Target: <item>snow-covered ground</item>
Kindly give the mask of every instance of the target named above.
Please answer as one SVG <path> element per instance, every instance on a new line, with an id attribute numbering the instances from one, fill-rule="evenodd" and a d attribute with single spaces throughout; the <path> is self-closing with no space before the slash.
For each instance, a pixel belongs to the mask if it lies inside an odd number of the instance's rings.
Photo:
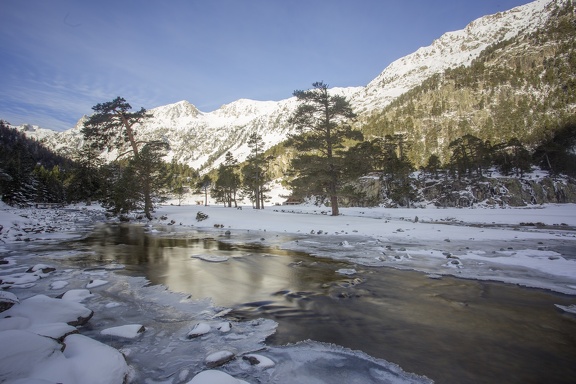
<path id="1" fill-rule="evenodd" d="M 366 265 L 412 269 L 434 274 L 452 274 L 460 277 L 495 280 L 549 289 L 568 294 L 576 294 L 576 204 L 534 206 L 525 208 L 489 209 L 429 208 L 423 209 L 341 208 L 341 216 L 330 216 L 330 209 L 313 206 L 272 206 L 260 211 L 245 207 L 241 210 L 216 206 L 164 206 L 157 212 L 174 221 L 175 227 L 219 227 L 220 232 L 230 231 L 229 241 L 244 241 L 248 238 L 261 243 Z M 207 220 L 196 222 L 197 211 L 209 215 Z M 281 234 L 292 235 L 295 239 L 287 242 Z"/>
<path id="2" fill-rule="evenodd" d="M 9 310 L 0 313 L 0 382 L 13 383 L 120 383 L 126 377 L 133 382 L 152 383 L 286 383 L 291 382 L 414 383 L 429 382 L 426 378 L 407 373 L 394 364 L 336 346 L 313 342 L 307 342 L 281 347 L 266 346 L 263 340 L 275 330 L 276 324 L 270 320 L 231 323 L 225 320 L 226 309 L 214 306 L 210 300 L 195 300 L 148 284 L 146 280 L 113 273 L 122 265 L 106 265 L 96 270 L 72 268 L 62 260 L 81 256 L 91 250 L 51 251 L 55 243 L 83 236 L 93 223 L 105 220 L 100 207 L 69 207 L 57 210 L 12 208 L 2 205 L 0 209 L 0 281 L 0 303 L 15 303 Z M 420 270 L 432 276 L 454 275 L 466 278 L 496 280 L 576 295 L 576 204 L 503 209 L 416 209 L 344 208 L 339 217 L 331 217 L 329 208 L 312 206 L 270 206 L 260 211 L 244 205 L 241 209 L 196 205 L 165 205 L 158 210 L 153 223 L 144 223 L 150 232 L 165 236 L 167 228 L 176 233 L 197 230 L 218 234 L 222 240 L 230 242 L 250 242 L 296 250 L 347 261 L 353 264 Z M 206 214 L 208 219 L 197 222 L 197 212 Z M 79 319 L 90 318 L 85 325 Z"/>

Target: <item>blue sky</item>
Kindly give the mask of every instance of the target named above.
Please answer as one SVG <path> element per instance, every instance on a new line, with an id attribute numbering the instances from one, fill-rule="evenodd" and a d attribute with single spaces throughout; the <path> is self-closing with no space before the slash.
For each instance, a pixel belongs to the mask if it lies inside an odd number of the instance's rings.
<path id="1" fill-rule="evenodd" d="M 90 114 L 94 105 L 122 96 L 135 108 L 149 109 L 186 99 L 206 113 L 240 98 L 260 100 L 279 100 L 291 97 L 295 89 L 309 89 L 314 81 L 323 81 L 331 86 L 365 86 L 393 61 L 431 43 L 445 32 L 461 29 L 476 18 L 526 4 L 528 0 L 204 0 L 107 0 L 89 1 L 67 0 L 1 0 L 0 8 L 0 118 L 16 125 L 27 123 L 57 130 L 69 129 L 85 114 Z"/>

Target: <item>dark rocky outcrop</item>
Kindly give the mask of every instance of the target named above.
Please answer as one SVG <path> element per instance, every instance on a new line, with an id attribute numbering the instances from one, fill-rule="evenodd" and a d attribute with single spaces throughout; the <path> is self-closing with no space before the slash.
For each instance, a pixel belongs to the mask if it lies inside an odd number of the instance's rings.
<path id="1" fill-rule="evenodd" d="M 490 207 L 520 207 L 530 205 L 565 203 L 576 203 L 576 180 L 568 177 L 538 176 L 533 175 L 529 178 L 507 177 L 486 177 L 457 179 L 441 176 L 435 179 L 431 178 L 421 179 L 412 178 L 412 188 L 414 197 L 409 204 L 414 206 L 433 205 L 440 207 L 469 207 L 479 205 Z M 393 207 L 406 206 L 406 199 L 399 201 L 392 199 L 386 183 L 376 176 L 362 178 L 353 185 L 355 199 L 343 198 L 342 205 L 357 206 L 380 206 Z"/>
<path id="2" fill-rule="evenodd" d="M 423 201 L 429 202 L 439 207 L 468 207 L 479 204 L 488 206 L 501 207 L 509 206 L 516 207 L 554 203 L 576 203 L 576 185 L 573 180 L 562 178 L 554 178 L 546 177 L 529 179 L 500 177 L 496 178 L 483 178 L 468 180 L 447 180 L 435 182 L 430 182 L 421 190 Z"/>

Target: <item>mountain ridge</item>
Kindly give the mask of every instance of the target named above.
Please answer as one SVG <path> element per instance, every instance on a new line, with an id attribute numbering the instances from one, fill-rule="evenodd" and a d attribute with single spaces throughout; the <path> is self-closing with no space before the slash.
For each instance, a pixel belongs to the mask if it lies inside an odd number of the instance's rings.
<path id="1" fill-rule="evenodd" d="M 396 98 L 429 77 L 450 68 L 461 65 L 468 65 L 485 49 L 490 45 L 509 39 L 521 33 L 528 33 L 538 28 L 548 18 L 550 10 L 543 11 L 556 1 L 552 0 L 538 0 L 531 3 L 514 8 L 508 11 L 482 17 L 470 22 L 464 29 L 447 32 L 435 40 L 428 46 L 420 48 L 414 52 L 396 60 L 386 67 L 380 75 L 366 85 L 363 97 L 365 103 L 353 102 L 354 107 L 365 110 L 376 102 L 384 102 L 380 107 L 387 105 Z M 467 49 L 454 49 L 457 43 Z M 494 32 L 494 25 L 500 26 Z M 493 23 L 496 19 L 499 23 Z"/>
<path id="2" fill-rule="evenodd" d="M 245 143 L 249 134 L 256 133 L 263 137 L 266 149 L 283 141 L 292 130 L 288 123 L 288 118 L 298 105 L 295 97 L 278 101 L 261 101 L 240 99 L 225 105 L 212 112 L 202 112 L 186 100 L 150 109 L 153 117 L 138 129 L 139 136 L 168 140 L 172 148 L 168 160 L 175 159 L 200 170 L 207 170 L 219 165 L 227 151 L 231 151 L 238 160 L 242 161 L 250 153 Z M 537 0 L 531 3 L 502 12 L 477 19 L 468 24 L 464 29 L 445 33 L 426 47 L 422 47 L 410 54 L 398 59 L 385 68 L 380 75 L 363 87 L 331 88 L 330 92 L 346 96 L 362 122 L 366 119 L 427 79 L 450 68 L 470 65 L 475 58 L 488 47 L 519 35 L 529 33 L 541 27 L 550 16 L 553 7 L 563 4 L 571 0 Z M 27 135 L 35 136 L 53 149 L 63 152 L 69 152 L 83 143 L 80 131 L 84 116 L 73 129 L 62 132 L 56 132 L 52 135 L 38 127 L 28 126 Z"/>

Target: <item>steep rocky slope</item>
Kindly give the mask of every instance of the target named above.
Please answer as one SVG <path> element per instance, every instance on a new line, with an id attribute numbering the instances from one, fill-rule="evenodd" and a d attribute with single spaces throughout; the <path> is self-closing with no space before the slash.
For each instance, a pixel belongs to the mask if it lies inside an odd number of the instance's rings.
<path id="1" fill-rule="evenodd" d="M 381 111 L 374 110 L 369 118 L 364 121 L 363 128 L 369 137 L 380 137 L 402 132 L 412 145 L 409 156 L 415 165 L 424 165 L 431 154 L 438 155 L 443 163 L 450 159 L 449 143 L 463 135 L 470 134 L 495 144 L 516 138 L 530 148 L 550 137 L 553 131 L 574 123 L 576 115 L 576 17 L 573 6 L 556 8 L 556 3 L 550 3 L 549 8 L 552 16 L 538 30 L 531 29 L 511 38 L 492 45 L 484 50 L 468 65 L 461 65 L 432 76 L 395 99 Z"/>

